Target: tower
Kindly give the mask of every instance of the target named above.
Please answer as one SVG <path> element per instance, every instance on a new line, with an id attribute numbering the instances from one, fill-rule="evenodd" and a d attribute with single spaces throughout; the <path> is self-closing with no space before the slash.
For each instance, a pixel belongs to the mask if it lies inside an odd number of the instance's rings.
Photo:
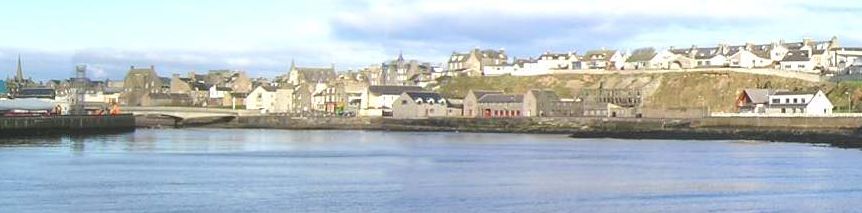
<path id="1" fill-rule="evenodd" d="M 21 58 L 20 53 L 18 56 L 17 62 L 17 66 L 15 78 L 15 83 L 21 84 L 24 82 L 24 78 L 23 74 Z"/>

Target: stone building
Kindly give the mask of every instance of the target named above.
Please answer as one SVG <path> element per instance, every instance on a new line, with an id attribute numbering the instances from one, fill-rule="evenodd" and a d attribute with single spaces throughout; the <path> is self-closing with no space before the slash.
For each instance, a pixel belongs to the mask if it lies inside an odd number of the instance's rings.
<path id="1" fill-rule="evenodd" d="M 529 90 L 524 96 L 523 102 L 524 102 L 523 116 L 528 117 L 565 117 L 576 116 L 578 112 L 573 101 L 563 101 L 554 91 L 548 90 L 535 90 Z"/>
<path id="2" fill-rule="evenodd" d="M 263 113 L 267 113 L 274 112 L 276 107 L 276 98 L 277 88 L 270 86 L 258 86 L 248 94 L 244 101 L 245 109 L 255 110 L 259 110 Z"/>
<path id="3" fill-rule="evenodd" d="M 479 107 L 478 100 L 484 96 L 490 94 L 501 94 L 504 92 L 500 91 L 474 90 L 469 90 L 467 94 L 463 100 L 463 116 L 472 118 L 481 117 L 483 116 L 482 112 Z"/>
<path id="4" fill-rule="evenodd" d="M 161 103 L 161 102 L 144 101 L 143 99 L 150 94 L 168 94 L 170 85 L 164 85 L 164 81 L 158 76 L 153 65 L 147 68 L 138 68 L 134 66 L 131 66 L 127 74 L 123 83 L 124 88 L 122 97 L 121 98 L 121 104 L 131 106 L 153 106 L 150 104 Z M 168 86 L 168 91 L 163 89 Z M 153 96 L 157 98 L 162 96 Z"/>
<path id="5" fill-rule="evenodd" d="M 309 83 L 313 84 L 316 83 L 325 83 L 338 77 L 335 71 L 334 65 L 329 68 L 316 68 L 296 67 L 295 63 L 292 60 L 290 69 L 287 78 L 281 80 L 290 84 L 297 85 Z"/>
<path id="6" fill-rule="evenodd" d="M 479 117 L 486 118 L 495 118 L 518 117 L 523 117 L 524 111 L 524 95 L 520 94 L 486 94 L 477 100 L 480 113 Z"/>
<path id="7" fill-rule="evenodd" d="M 484 50 L 474 49 L 467 53 L 463 53 L 453 52 L 448 61 L 447 62 L 449 72 L 454 72 L 469 76 L 482 76 L 484 68 L 484 66 L 498 66 L 505 65 L 508 61 L 508 56 L 504 50 L 489 50 L 491 49 Z"/>
<path id="8" fill-rule="evenodd" d="M 398 85 L 411 86 L 416 85 L 417 82 L 430 80 L 430 77 L 432 70 L 430 63 L 422 63 L 416 60 L 405 60 L 400 53 L 397 59 L 385 62 L 381 66 L 380 74 L 370 81 L 374 81 L 373 85 Z"/>
<path id="9" fill-rule="evenodd" d="M 422 118 L 443 117 L 449 116 L 447 111 L 449 107 L 448 101 L 438 93 L 434 92 L 404 92 L 392 103 L 392 110 L 393 118 L 412 119 Z"/>

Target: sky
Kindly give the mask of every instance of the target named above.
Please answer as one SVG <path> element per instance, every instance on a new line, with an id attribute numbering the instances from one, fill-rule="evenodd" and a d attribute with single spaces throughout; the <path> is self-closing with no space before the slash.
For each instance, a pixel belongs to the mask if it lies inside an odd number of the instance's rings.
<path id="1" fill-rule="evenodd" d="M 46 0 L 0 0 L 3 9 L 0 14 L 0 78 L 14 75 L 17 57 L 21 54 L 25 74 L 37 80 L 69 78 L 77 64 L 87 64 L 91 79 L 122 79 L 130 66 L 154 66 L 161 76 L 219 69 L 244 70 L 253 76 L 272 77 L 286 73 L 292 60 L 303 67 L 328 67 L 334 65 L 340 71 L 359 68 L 393 59 L 401 52 L 405 58 L 442 64 L 453 51 L 464 52 L 473 48 L 505 49 L 510 57 L 534 57 L 546 52 L 581 52 L 601 48 L 628 50 L 644 47 L 665 48 L 669 47 L 714 46 L 718 43 L 743 44 L 747 42 L 766 43 L 781 40 L 798 41 L 806 37 L 822 41 L 838 35 L 842 46 L 862 46 L 862 4 L 854 0 L 762 0 L 702 0 L 601 0 L 470 0 L 326 0 L 304 1 L 276 0 L 84 0 L 68 1 Z"/>

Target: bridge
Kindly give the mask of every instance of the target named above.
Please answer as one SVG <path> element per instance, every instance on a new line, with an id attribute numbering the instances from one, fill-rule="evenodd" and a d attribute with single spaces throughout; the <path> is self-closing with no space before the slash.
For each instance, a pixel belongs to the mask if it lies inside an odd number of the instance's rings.
<path id="1" fill-rule="evenodd" d="M 240 116 L 260 114 L 258 110 L 237 110 L 218 108 L 186 107 L 168 107 L 164 106 L 150 107 L 133 107 L 127 106 L 125 107 L 121 107 L 121 112 L 126 113 L 130 113 L 140 118 L 143 117 L 155 117 L 168 118 L 173 120 L 173 125 L 178 126 L 182 126 L 189 123 L 209 123 L 230 121 Z"/>

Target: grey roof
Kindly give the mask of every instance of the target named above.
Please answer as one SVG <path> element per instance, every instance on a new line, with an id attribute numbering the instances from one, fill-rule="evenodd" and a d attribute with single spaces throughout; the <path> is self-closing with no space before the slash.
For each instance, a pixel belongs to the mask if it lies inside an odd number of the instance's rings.
<path id="1" fill-rule="evenodd" d="M 307 68 L 295 67 L 296 74 L 301 75 L 301 78 L 307 82 L 321 82 L 338 77 L 335 72 L 333 68 Z"/>
<path id="2" fill-rule="evenodd" d="M 782 60 L 783 61 L 810 61 L 810 59 L 806 51 L 800 50 L 792 50 L 787 53 Z"/>
<path id="3" fill-rule="evenodd" d="M 440 94 L 436 92 L 414 91 L 407 91 L 409 92 L 404 92 L 412 99 L 433 100 L 436 101 L 434 102 L 443 100 L 443 98 Z"/>
<path id="4" fill-rule="evenodd" d="M 389 85 L 383 86 L 377 85 L 379 86 L 371 86 L 368 88 L 370 92 L 371 93 L 385 95 L 399 95 L 405 92 L 412 91 L 423 91 L 425 90 L 421 87 L 415 86 L 395 86 Z"/>
<path id="5" fill-rule="evenodd" d="M 593 60 L 593 58 L 597 56 L 601 56 L 605 59 L 602 60 L 609 60 L 616 52 L 616 50 L 590 50 L 592 51 L 587 51 L 584 55 L 585 60 Z"/>
<path id="6" fill-rule="evenodd" d="M 483 96 L 477 101 L 480 103 L 522 103 L 523 101 L 523 95 L 517 94 L 518 95 L 502 94 L 488 94 Z"/>
<path id="7" fill-rule="evenodd" d="M 500 91 L 482 90 L 471 90 L 471 91 L 477 99 L 479 99 L 484 96 L 488 94 L 501 94 L 504 92 Z"/>
<path id="8" fill-rule="evenodd" d="M 265 91 L 270 92 L 274 92 L 278 89 L 276 87 L 272 86 L 261 86 Z"/>
<path id="9" fill-rule="evenodd" d="M 625 61 L 628 62 L 635 62 L 648 61 L 655 57 L 657 54 L 656 50 L 653 48 L 641 48 L 643 49 L 638 49 L 632 52 L 632 55 Z"/>
<path id="10" fill-rule="evenodd" d="M 769 96 L 775 93 L 776 91 L 777 90 L 767 89 L 745 89 L 744 92 L 748 97 L 751 101 L 753 103 L 768 103 L 769 101 Z"/>

